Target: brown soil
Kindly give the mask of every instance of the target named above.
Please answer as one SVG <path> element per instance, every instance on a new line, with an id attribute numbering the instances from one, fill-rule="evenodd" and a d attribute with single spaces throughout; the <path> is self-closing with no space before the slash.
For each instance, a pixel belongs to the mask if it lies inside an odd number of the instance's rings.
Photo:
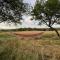
<path id="1" fill-rule="evenodd" d="M 41 35 L 43 34 L 43 30 L 42 32 L 40 31 L 23 31 L 21 32 L 14 32 L 13 34 L 20 36 L 27 37 L 29 37 Z"/>

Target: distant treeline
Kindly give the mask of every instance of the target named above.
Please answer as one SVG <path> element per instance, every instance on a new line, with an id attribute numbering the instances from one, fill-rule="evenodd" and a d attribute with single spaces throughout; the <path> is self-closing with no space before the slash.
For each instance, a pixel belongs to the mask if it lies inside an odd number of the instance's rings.
<path id="1" fill-rule="evenodd" d="M 48 28 L 21 28 L 17 29 L 5 29 L 7 30 L 1 29 L 0 31 L 52 31 L 52 29 Z M 60 28 L 57 28 L 55 29 L 60 30 Z"/>

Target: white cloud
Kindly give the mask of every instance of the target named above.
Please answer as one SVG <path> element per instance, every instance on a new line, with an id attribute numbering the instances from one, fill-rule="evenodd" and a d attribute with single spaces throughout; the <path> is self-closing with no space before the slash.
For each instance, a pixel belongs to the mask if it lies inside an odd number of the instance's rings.
<path id="1" fill-rule="evenodd" d="M 37 0 L 24 0 L 25 3 L 29 3 L 32 7 L 33 6 L 35 5 L 35 1 Z"/>
<path id="2" fill-rule="evenodd" d="M 27 16 L 25 15 L 23 16 L 24 20 L 21 20 L 22 24 L 23 25 L 18 24 L 20 25 L 16 25 L 12 24 L 10 25 L 6 23 L 0 23 L 0 29 L 10 29 L 23 28 L 48 28 L 45 24 L 39 25 L 38 24 L 39 21 L 31 20 L 30 21 L 31 17 L 32 16 Z M 58 28 L 60 28 L 60 25 L 56 24 L 54 25 L 53 26 L 53 27 Z"/>
<path id="3" fill-rule="evenodd" d="M 17 25 L 17 26 L 13 24 L 10 25 L 6 23 L 0 23 L 0 29 L 12 29 L 21 28 L 25 28 L 23 27 L 28 28 L 28 27 L 35 28 L 49 28 L 44 24 L 40 26 L 38 25 L 38 21 L 33 20 L 33 21 L 30 20 L 32 16 L 24 15 L 23 18 L 25 20 L 21 20 L 22 24 L 23 25 Z M 33 7 L 34 5 L 36 0 L 24 0 L 24 2 L 31 4 Z M 56 24 L 52 27 L 56 27 L 54 28 L 58 27 L 59 29 L 60 25 L 56 25 Z"/>
<path id="4" fill-rule="evenodd" d="M 6 21 L 5 23 L 4 22 L 0 23 L 0 29 L 14 29 L 19 28 L 18 24 L 16 27 L 14 24 L 10 24 L 10 26 Z"/>

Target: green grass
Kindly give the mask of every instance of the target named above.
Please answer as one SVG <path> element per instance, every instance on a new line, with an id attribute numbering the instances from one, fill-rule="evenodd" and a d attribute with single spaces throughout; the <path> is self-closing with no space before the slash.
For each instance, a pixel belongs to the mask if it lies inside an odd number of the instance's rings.
<path id="1" fill-rule="evenodd" d="M 12 33 L 10 32 L 0 32 L 0 40 L 4 40 L 2 41 L 7 40 L 17 39 L 16 38 L 16 36 L 15 36 L 9 33 Z"/>
<path id="2" fill-rule="evenodd" d="M 49 32 L 50 31 L 46 32 L 48 31 L 44 32 L 44 34 L 40 37 L 36 38 L 36 37 L 33 39 L 29 38 L 27 41 L 25 38 L 23 40 L 18 38 L 15 36 L 10 33 L 12 32 L 0 32 L 0 60 L 60 60 L 60 40 L 54 31 L 52 33 L 51 31 Z"/>

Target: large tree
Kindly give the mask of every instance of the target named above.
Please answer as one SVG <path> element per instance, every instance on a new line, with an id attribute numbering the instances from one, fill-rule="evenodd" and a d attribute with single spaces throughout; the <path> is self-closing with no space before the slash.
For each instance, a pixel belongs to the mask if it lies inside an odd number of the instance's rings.
<path id="1" fill-rule="evenodd" d="M 23 3 L 23 0 L 0 0 L 0 23 L 6 21 L 9 23 L 13 22 L 14 23 L 20 23 L 20 19 L 22 19 L 22 13 L 26 12 L 26 6 L 24 5 L 27 5 Z"/>
<path id="2" fill-rule="evenodd" d="M 60 0 L 37 0 L 33 10 L 32 13 L 33 17 L 37 20 L 41 20 L 43 22 L 49 27 L 51 28 L 49 29 L 55 30 L 58 36 L 59 36 L 59 35 L 58 31 L 54 28 L 52 26 L 55 22 L 56 24 L 56 20 L 57 22 L 60 17 Z"/>

